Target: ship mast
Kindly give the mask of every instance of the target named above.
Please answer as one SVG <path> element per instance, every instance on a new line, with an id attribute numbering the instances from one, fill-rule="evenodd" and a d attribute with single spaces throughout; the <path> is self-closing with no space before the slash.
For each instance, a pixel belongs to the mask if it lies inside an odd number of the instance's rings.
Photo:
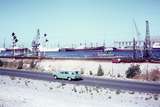
<path id="1" fill-rule="evenodd" d="M 4 48 L 6 48 L 5 39 L 4 37 L 3 49 Z"/>

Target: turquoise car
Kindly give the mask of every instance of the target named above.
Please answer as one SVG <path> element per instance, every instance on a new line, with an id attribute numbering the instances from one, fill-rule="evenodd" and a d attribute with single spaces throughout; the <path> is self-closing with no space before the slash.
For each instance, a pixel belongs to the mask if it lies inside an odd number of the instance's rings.
<path id="1" fill-rule="evenodd" d="M 54 73 L 52 74 L 55 79 L 63 79 L 72 80 L 81 79 L 81 75 L 80 74 L 78 71 L 54 71 L 56 72 L 52 72 Z"/>

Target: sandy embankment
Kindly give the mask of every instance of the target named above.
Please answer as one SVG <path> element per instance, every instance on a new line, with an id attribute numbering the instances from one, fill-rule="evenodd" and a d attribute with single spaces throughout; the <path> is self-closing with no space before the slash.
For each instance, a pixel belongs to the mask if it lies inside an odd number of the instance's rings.
<path id="1" fill-rule="evenodd" d="M 101 65 L 102 69 L 104 72 L 104 76 L 101 77 L 108 78 L 112 78 L 127 79 L 124 77 L 126 77 L 125 73 L 129 66 L 130 68 L 131 64 L 136 64 L 140 65 L 140 68 L 142 72 L 142 74 L 146 74 L 148 71 L 148 73 L 152 71 L 153 69 L 160 68 L 160 64 L 155 63 L 114 63 L 107 61 L 94 61 L 88 60 L 90 61 L 84 60 L 43 60 L 30 60 L 26 59 L 22 61 L 23 60 L 7 59 L 1 61 L 8 62 L 9 62 L 8 64 L 3 66 L 3 67 L 7 67 L 14 68 L 14 69 L 18 68 L 20 61 L 24 62 L 23 63 L 22 68 L 26 70 L 30 70 L 42 72 L 52 72 L 62 70 L 74 70 L 83 71 L 84 73 L 84 75 L 91 76 L 90 73 L 90 71 L 91 71 L 93 75 L 92 76 L 95 76 L 97 73 L 99 65 Z M 31 65 L 34 65 L 32 69 Z"/>
<path id="2" fill-rule="evenodd" d="M 98 70 L 99 65 L 101 65 L 102 69 L 104 72 L 104 77 L 113 78 L 117 78 L 118 75 L 120 75 L 120 78 L 125 78 L 125 72 L 131 65 L 132 64 L 136 64 L 140 65 L 140 68 L 142 72 L 142 74 L 144 74 L 148 71 L 149 72 L 154 69 L 159 68 L 160 68 L 160 64 L 148 63 L 114 63 L 106 61 L 94 61 L 78 60 L 55 60 L 51 61 L 49 60 L 45 60 L 37 63 L 37 67 L 41 70 L 45 72 L 50 72 L 58 70 L 76 70 L 81 71 L 83 70 L 85 75 L 90 75 L 89 72 L 90 71 L 92 71 L 93 75 L 96 75 Z"/>

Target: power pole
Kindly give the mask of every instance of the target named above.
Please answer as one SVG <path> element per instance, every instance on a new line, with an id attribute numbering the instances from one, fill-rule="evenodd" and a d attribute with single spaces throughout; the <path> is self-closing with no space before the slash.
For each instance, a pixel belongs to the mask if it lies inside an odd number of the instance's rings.
<path id="1" fill-rule="evenodd" d="M 86 40 L 85 42 L 85 49 L 87 47 Z"/>
<path id="2" fill-rule="evenodd" d="M 106 46 L 105 41 L 104 39 L 103 44 L 104 48 Z"/>

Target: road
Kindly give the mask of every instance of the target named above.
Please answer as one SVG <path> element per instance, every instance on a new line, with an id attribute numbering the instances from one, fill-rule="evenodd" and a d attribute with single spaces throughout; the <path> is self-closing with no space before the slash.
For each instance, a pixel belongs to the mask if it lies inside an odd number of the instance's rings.
<path id="1" fill-rule="evenodd" d="M 107 79 L 103 79 L 87 77 L 83 77 L 83 80 L 75 81 L 59 80 L 55 80 L 51 74 L 47 73 L 40 72 L 24 71 L 14 70 L 6 69 L 2 69 L 1 67 L 0 71 L 0 75 L 4 75 L 20 77 L 28 78 L 32 79 L 43 80 L 47 81 L 60 82 L 66 84 L 75 84 L 80 85 L 93 86 L 105 88 L 118 89 L 133 91 L 141 92 L 152 93 L 156 93 L 160 94 L 160 83 L 156 83 L 142 82 L 133 81 L 119 80 Z"/>

